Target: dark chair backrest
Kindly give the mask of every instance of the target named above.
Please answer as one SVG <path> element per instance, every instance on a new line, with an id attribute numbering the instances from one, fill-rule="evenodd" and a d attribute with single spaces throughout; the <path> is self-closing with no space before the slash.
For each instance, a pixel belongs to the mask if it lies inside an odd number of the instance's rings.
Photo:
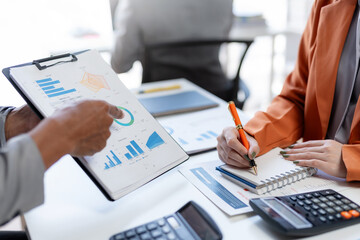
<path id="1" fill-rule="evenodd" d="M 154 58 L 155 54 L 166 54 L 175 51 L 180 60 L 183 54 L 185 62 L 186 57 L 191 57 L 192 49 L 205 50 L 214 50 L 218 57 L 220 46 L 225 43 L 238 43 L 244 45 L 245 47 L 240 56 L 239 64 L 235 75 L 233 79 L 227 79 L 226 76 L 216 76 L 219 80 L 217 87 L 210 89 L 204 81 L 200 85 L 198 79 L 201 75 L 208 76 L 212 73 L 203 68 L 197 68 L 196 63 L 192 68 L 191 66 L 187 69 L 178 69 L 171 63 L 166 63 L 173 73 L 170 78 L 185 78 L 197 84 L 226 101 L 234 101 L 240 109 L 242 107 L 245 101 L 239 101 L 237 95 L 238 97 L 239 88 L 245 85 L 240 83 L 241 82 L 240 75 L 241 68 L 246 54 L 253 41 L 249 40 L 235 39 L 209 39 L 205 40 L 201 40 L 181 41 L 161 43 L 146 45 L 143 62 L 143 73 L 142 82 L 144 83 L 170 79 L 157 76 L 154 73 L 162 63 L 157 62 Z M 225 85 L 221 78 L 226 78 L 226 83 Z M 206 56 L 203 50 L 201 54 Z M 248 92 L 244 94 L 248 97 Z M 196 54 L 196 51 L 192 51 Z M 201 71 L 207 71 L 206 73 Z"/>

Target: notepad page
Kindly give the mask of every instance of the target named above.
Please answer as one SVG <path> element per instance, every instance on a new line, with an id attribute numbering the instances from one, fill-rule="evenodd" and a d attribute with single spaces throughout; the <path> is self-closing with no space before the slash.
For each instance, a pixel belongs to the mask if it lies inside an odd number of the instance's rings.
<path id="1" fill-rule="evenodd" d="M 292 171 L 301 171 L 304 167 L 299 167 L 293 164 L 292 161 L 285 160 L 280 154 L 281 148 L 275 148 L 263 155 L 256 158 L 255 161 L 257 165 L 258 175 L 256 175 L 251 168 L 242 169 L 226 165 L 221 166 L 221 168 L 237 176 L 258 186 L 259 185 L 263 184 L 262 181 L 266 181 L 267 179 L 271 180 L 272 177 L 283 174 L 290 175 Z"/>

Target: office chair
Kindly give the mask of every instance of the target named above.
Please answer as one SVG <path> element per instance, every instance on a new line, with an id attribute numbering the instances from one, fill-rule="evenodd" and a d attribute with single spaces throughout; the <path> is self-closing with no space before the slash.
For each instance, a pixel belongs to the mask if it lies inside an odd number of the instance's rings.
<path id="1" fill-rule="evenodd" d="M 0 239 L 5 240 L 29 240 L 28 236 L 27 236 L 26 232 L 22 231 L 0 231 Z"/>
<path id="2" fill-rule="evenodd" d="M 144 58 L 143 61 L 143 69 L 142 82 L 144 83 L 164 80 L 168 80 L 169 78 L 165 79 L 158 78 L 154 72 L 154 69 L 158 69 L 159 66 L 164 65 L 168 68 L 173 68 L 174 75 L 171 78 L 185 78 L 197 84 L 202 75 L 210 74 L 206 69 L 196 69 L 196 67 L 187 69 L 181 69 L 178 74 L 176 67 L 171 65 L 173 63 L 166 63 L 156 62 L 153 55 L 157 52 L 161 54 L 161 50 L 171 51 L 173 49 L 178 49 L 199 48 L 206 46 L 216 46 L 220 48 L 220 45 L 226 43 L 238 43 L 244 45 L 245 48 L 240 56 L 239 64 L 234 78 L 229 80 L 223 72 L 223 76 L 219 76 L 219 83 L 215 90 L 213 89 L 209 89 L 206 83 L 206 78 L 202 85 L 198 84 L 201 87 L 211 92 L 226 101 L 234 101 L 238 108 L 242 109 L 246 100 L 250 94 L 249 90 L 243 81 L 241 81 L 240 72 L 245 56 L 249 48 L 253 41 L 249 40 L 229 39 L 210 39 L 205 40 L 201 40 L 181 41 L 171 42 L 152 44 L 145 46 Z M 191 57 L 190 51 L 184 51 L 187 57 Z M 242 99 L 238 99 L 238 92 L 242 92 Z M 202 73 L 202 71 L 207 71 L 206 73 Z"/>

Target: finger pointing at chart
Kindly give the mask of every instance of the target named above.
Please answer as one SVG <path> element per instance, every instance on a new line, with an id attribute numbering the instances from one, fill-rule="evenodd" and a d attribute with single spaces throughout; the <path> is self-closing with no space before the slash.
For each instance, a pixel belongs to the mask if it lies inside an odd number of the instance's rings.
<path id="1" fill-rule="evenodd" d="M 113 117 L 117 119 L 121 119 L 124 118 L 124 114 L 122 110 L 115 106 L 111 105 L 109 107 L 109 114 Z"/>

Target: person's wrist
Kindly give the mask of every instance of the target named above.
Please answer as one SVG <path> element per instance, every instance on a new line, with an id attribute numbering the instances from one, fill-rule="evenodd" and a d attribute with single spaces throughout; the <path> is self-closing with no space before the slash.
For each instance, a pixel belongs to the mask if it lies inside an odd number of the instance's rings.
<path id="1" fill-rule="evenodd" d="M 5 139 L 8 140 L 14 136 L 17 134 L 13 131 L 17 131 L 15 130 L 19 128 L 18 127 L 13 125 L 17 125 L 17 122 L 14 115 L 15 115 L 15 113 L 14 109 L 11 109 L 7 116 L 6 115 L 5 127 L 4 125 L 5 131 Z"/>
<path id="2" fill-rule="evenodd" d="M 40 120 L 32 111 L 27 105 L 23 105 L 23 106 L 16 108 L 14 108 L 10 109 L 7 115 L 4 128 L 5 128 L 5 136 L 6 140 L 7 140 L 18 135 L 28 132 L 37 125 Z"/>
<path id="3" fill-rule="evenodd" d="M 75 148 L 74 139 L 72 139 L 68 133 L 72 128 L 68 126 L 65 126 L 62 122 L 50 117 L 41 122 L 39 125 L 29 132 L 29 134 L 32 138 L 38 147 L 40 151 L 46 168 L 48 168 L 60 158 L 65 155 L 72 152 Z"/>

